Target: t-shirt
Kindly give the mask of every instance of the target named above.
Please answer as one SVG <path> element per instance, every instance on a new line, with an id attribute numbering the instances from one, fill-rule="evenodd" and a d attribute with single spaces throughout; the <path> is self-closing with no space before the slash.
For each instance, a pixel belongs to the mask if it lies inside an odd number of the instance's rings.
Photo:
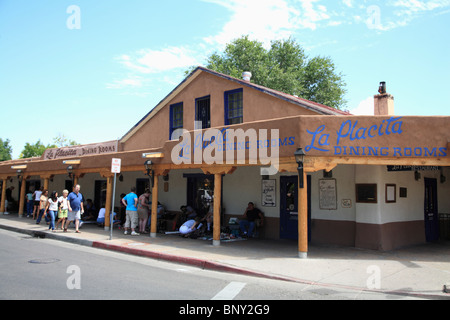
<path id="1" fill-rule="evenodd" d="M 259 218 L 259 214 L 261 211 L 259 209 L 255 208 L 251 210 L 248 210 L 246 216 L 248 221 L 253 222 L 254 220 Z"/>
<path id="2" fill-rule="evenodd" d="M 41 210 L 46 208 L 47 203 L 48 199 L 45 195 L 41 195 L 40 200 L 40 208 Z"/>
<path id="3" fill-rule="evenodd" d="M 58 200 L 54 201 L 50 198 L 51 199 L 48 199 L 49 206 L 49 210 L 52 211 L 57 211 L 58 209 Z"/>
<path id="4" fill-rule="evenodd" d="M 81 193 L 76 194 L 75 192 L 71 192 L 68 197 L 68 202 L 69 200 L 72 211 L 80 211 L 81 209 L 81 203 L 83 198 Z"/>
<path id="5" fill-rule="evenodd" d="M 129 211 L 137 211 L 137 207 L 135 205 L 135 199 L 137 199 L 138 198 L 136 194 L 132 192 L 128 193 L 123 199 L 126 201 L 127 205 L 126 210 Z"/>
<path id="6" fill-rule="evenodd" d="M 41 198 L 42 191 L 37 190 L 34 194 L 35 194 L 35 201 L 40 201 L 40 196 Z"/>
<path id="7" fill-rule="evenodd" d="M 68 209 L 68 199 L 67 197 L 65 198 L 62 196 L 58 198 L 58 201 L 61 202 L 61 209 L 64 210 Z"/>

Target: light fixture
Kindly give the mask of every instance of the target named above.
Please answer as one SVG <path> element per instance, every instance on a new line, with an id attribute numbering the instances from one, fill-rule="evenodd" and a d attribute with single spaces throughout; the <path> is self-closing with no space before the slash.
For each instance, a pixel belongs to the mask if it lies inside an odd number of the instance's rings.
<path id="1" fill-rule="evenodd" d="M 144 153 L 142 154 L 142 158 L 162 158 L 164 157 L 164 153 L 160 152 L 153 152 L 149 153 Z"/>
<path id="2" fill-rule="evenodd" d="M 81 160 L 79 159 L 73 159 L 71 160 L 65 160 L 64 159 L 63 164 L 73 165 L 77 165 L 81 163 Z"/>
<path id="3" fill-rule="evenodd" d="M 70 165 L 67 167 L 67 171 L 70 178 L 72 178 L 73 171 L 73 167 L 74 166 Z"/>
<path id="4" fill-rule="evenodd" d="M 305 153 L 302 148 L 298 148 L 294 153 L 295 159 L 298 165 L 297 172 L 298 170 L 299 182 L 299 188 L 304 188 L 304 184 L 303 167 Z"/>
<path id="5" fill-rule="evenodd" d="M 153 164 L 151 160 L 146 160 L 144 163 L 144 164 L 146 171 L 146 175 L 148 175 L 150 179 L 151 188 L 153 188 L 154 181 L 154 177 Z"/>
<path id="6" fill-rule="evenodd" d="M 19 169 L 20 170 L 15 171 L 17 172 L 17 175 L 19 182 L 22 181 L 23 177 L 23 171 Z"/>
<path id="7" fill-rule="evenodd" d="M 15 166 L 11 166 L 11 169 L 19 170 L 23 170 L 27 168 L 27 165 L 13 165 Z"/>

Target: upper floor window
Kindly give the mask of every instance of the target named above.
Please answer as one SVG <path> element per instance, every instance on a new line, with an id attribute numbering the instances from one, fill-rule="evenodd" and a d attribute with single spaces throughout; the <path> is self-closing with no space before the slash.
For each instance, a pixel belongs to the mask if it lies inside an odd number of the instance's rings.
<path id="1" fill-rule="evenodd" d="M 195 110 L 195 120 L 197 121 L 195 130 L 196 129 L 200 129 L 200 123 L 197 122 L 201 122 L 201 128 L 209 128 L 211 127 L 210 114 L 210 96 L 206 96 L 206 97 L 199 98 L 195 100 L 196 109 Z"/>
<path id="2" fill-rule="evenodd" d="M 170 135 L 169 139 L 178 139 L 180 135 L 172 137 L 172 133 L 177 129 L 182 129 L 183 127 L 183 102 L 171 105 L 170 106 Z"/>
<path id="3" fill-rule="evenodd" d="M 224 93 L 225 105 L 225 125 L 238 124 L 243 122 L 243 89 L 235 89 L 237 90 L 227 91 Z"/>

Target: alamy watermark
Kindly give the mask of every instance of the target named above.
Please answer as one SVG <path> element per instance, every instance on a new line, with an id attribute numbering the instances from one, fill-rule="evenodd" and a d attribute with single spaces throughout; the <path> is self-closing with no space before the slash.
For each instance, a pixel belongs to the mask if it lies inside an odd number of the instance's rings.
<path id="1" fill-rule="evenodd" d="M 213 128 L 206 129 L 203 133 L 200 122 L 196 120 L 195 127 L 200 129 L 194 130 L 193 135 L 188 131 L 184 129 L 176 129 L 172 134 L 171 139 L 176 140 L 180 139 L 179 143 L 172 149 L 171 156 L 173 164 L 200 164 L 205 163 L 209 165 L 216 164 L 258 164 L 271 167 L 261 168 L 261 175 L 274 175 L 278 172 L 279 158 L 279 145 L 286 143 L 279 138 L 279 129 L 270 129 L 270 138 L 268 129 L 261 129 L 257 130 L 252 128 L 246 130 L 225 128 L 220 130 Z"/>
<path id="2" fill-rule="evenodd" d="M 69 290 L 73 290 L 75 289 L 80 290 L 81 288 L 81 270 L 79 266 L 75 265 L 71 265 L 67 268 L 66 273 L 70 275 L 66 281 L 66 285 Z"/>
<path id="3" fill-rule="evenodd" d="M 381 271 L 380 267 L 375 265 L 372 265 L 368 267 L 367 266 L 366 273 L 371 275 L 366 279 L 366 285 L 368 289 L 381 289 Z"/>
<path id="4" fill-rule="evenodd" d="M 71 30 L 76 29 L 81 29 L 81 11 L 79 6 L 75 5 L 70 5 L 68 8 L 67 6 L 66 13 L 71 15 L 67 18 L 66 23 L 67 28 Z"/>

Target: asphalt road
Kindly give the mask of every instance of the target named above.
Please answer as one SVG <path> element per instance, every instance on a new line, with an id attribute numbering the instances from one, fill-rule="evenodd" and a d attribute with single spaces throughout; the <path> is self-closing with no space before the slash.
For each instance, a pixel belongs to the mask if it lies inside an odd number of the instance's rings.
<path id="1" fill-rule="evenodd" d="M 269 302 L 257 304 L 258 301 L 297 300 L 340 300 L 405 299 L 405 297 L 354 291 L 343 288 L 312 286 L 303 284 L 271 280 L 206 270 L 177 264 L 163 262 L 141 257 L 82 246 L 55 240 L 34 238 L 27 235 L 0 230 L 0 299 L 5 300 L 23 299 L 28 300 L 40 299 L 79 300 L 137 300 L 178 301 L 172 312 L 189 312 L 187 304 L 179 300 L 193 300 L 210 301 L 214 300 L 255 301 L 251 305 L 254 311 L 265 312 L 264 306 Z M 196 312 L 207 311 L 202 309 L 197 310 L 191 309 Z"/>

